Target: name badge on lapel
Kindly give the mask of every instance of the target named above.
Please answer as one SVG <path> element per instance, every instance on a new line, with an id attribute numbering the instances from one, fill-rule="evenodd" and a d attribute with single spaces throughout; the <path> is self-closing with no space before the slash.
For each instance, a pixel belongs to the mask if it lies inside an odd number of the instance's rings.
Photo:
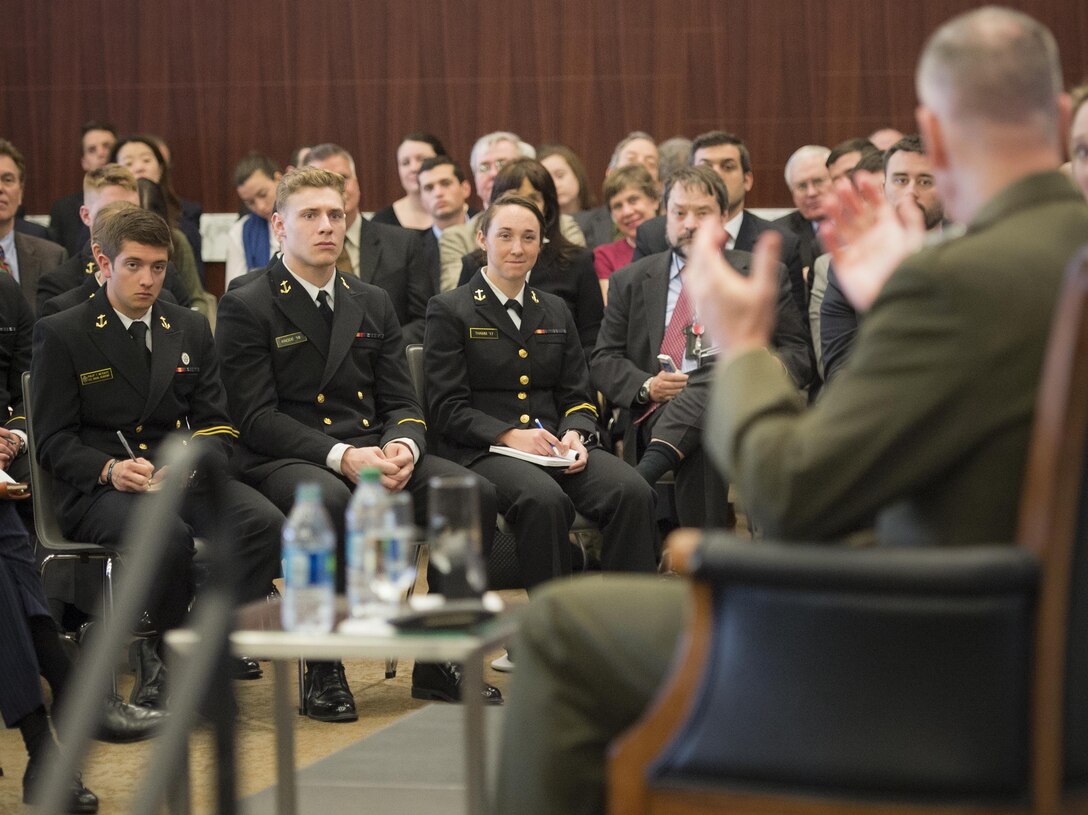
<path id="1" fill-rule="evenodd" d="M 499 339 L 499 333 L 497 328 L 483 327 L 469 327 L 469 338 L 476 340 L 495 340 Z"/>
<path id="2" fill-rule="evenodd" d="M 113 376 L 112 368 L 106 368 L 80 374 L 80 382 L 81 386 L 112 380 Z"/>
<path id="3" fill-rule="evenodd" d="M 280 349 L 307 342 L 308 338 L 300 332 L 296 332 L 291 334 L 280 336 L 275 338 L 275 346 Z"/>

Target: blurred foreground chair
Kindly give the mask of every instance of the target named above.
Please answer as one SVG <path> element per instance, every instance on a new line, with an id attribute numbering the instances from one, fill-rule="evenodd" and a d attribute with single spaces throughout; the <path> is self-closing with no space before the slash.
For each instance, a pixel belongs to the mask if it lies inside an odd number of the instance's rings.
<path id="1" fill-rule="evenodd" d="M 671 676 L 642 720 L 612 744 L 609 766 L 609 812 L 624 815 L 698 813 L 817 815 L 869 813 L 935 815 L 1088 812 L 1088 511 L 1083 473 L 1088 404 L 1088 252 L 1082 252 L 1070 267 L 1057 307 L 1037 400 L 1016 545 L 872 550 L 748 543 L 720 534 L 681 530 L 671 541 L 675 564 L 692 579 L 694 615 Z"/>

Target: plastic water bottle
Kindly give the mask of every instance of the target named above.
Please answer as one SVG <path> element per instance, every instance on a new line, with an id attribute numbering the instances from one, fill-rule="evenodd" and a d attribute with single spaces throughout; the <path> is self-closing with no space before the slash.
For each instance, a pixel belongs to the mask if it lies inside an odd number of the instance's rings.
<path id="1" fill-rule="evenodd" d="M 295 503 L 283 529 L 282 538 L 282 552 L 285 589 L 282 600 L 282 624 L 285 630 L 307 633 L 326 633 L 332 630 L 334 618 L 335 533 L 321 499 L 320 487 L 316 484 L 303 483 L 297 486 Z"/>
<path id="2" fill-rule="evenodd" d="M 380 471 L 376 468 L 365 468 L 359 471 L 357 485 L 346 512 L 347 595 L 351 617 L 365 617 L 378 600 L 370 585 L 370 571 L 367 567 L 368 538 L 383 526 L 386 500 L 386 492 L 380 481 Z"/>

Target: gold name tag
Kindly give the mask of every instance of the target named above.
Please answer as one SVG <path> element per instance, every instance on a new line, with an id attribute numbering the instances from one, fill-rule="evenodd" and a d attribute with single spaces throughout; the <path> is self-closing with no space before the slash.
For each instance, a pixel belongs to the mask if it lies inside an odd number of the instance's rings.
<path id="1" fill-rule="evenodd" d="M 308 341 L 308 338 L 300 332 L 297 332 L 292 334 L 280 336 L 275 338 L 275 343 L 277 348 L 283 348 L 299 344 Z"/>
<path id="2" fill-rule="evenodd" d="M 80 374 L 80 379 L 81 385 L 86 385 L 111 380 L 113 379 L 113 375 L 112 368 L 107 368 Z"/>
<path id="3" fill-rule="evenodd" d="M 499 337 L 498 329 L 494 328 L 477 328 L 469 327 L 469 339 L 476 339 L 497 340 Z"/>

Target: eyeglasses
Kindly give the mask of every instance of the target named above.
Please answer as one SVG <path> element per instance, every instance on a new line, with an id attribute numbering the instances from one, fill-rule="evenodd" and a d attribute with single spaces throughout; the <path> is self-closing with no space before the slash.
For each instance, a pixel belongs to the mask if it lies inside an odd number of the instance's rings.
<path id="1" fill-rule="evenodd" d="M 824 177 L 803 181 L 794 185 L 793 189 L 798 192 L 805 193 L 810 189 L 815 192 L 819 192 L 828 186 L 831 179 Z"/>
<path id="2" fill-rule="evenodd" d="M 507 164 L 509 160 L 497 159 L 495 161 L 491 162 L 486 161 L 482 162 L 477 166 L 476 171 L 480 173 L 488 173 L 492 171 L 498 172 Z"/>

